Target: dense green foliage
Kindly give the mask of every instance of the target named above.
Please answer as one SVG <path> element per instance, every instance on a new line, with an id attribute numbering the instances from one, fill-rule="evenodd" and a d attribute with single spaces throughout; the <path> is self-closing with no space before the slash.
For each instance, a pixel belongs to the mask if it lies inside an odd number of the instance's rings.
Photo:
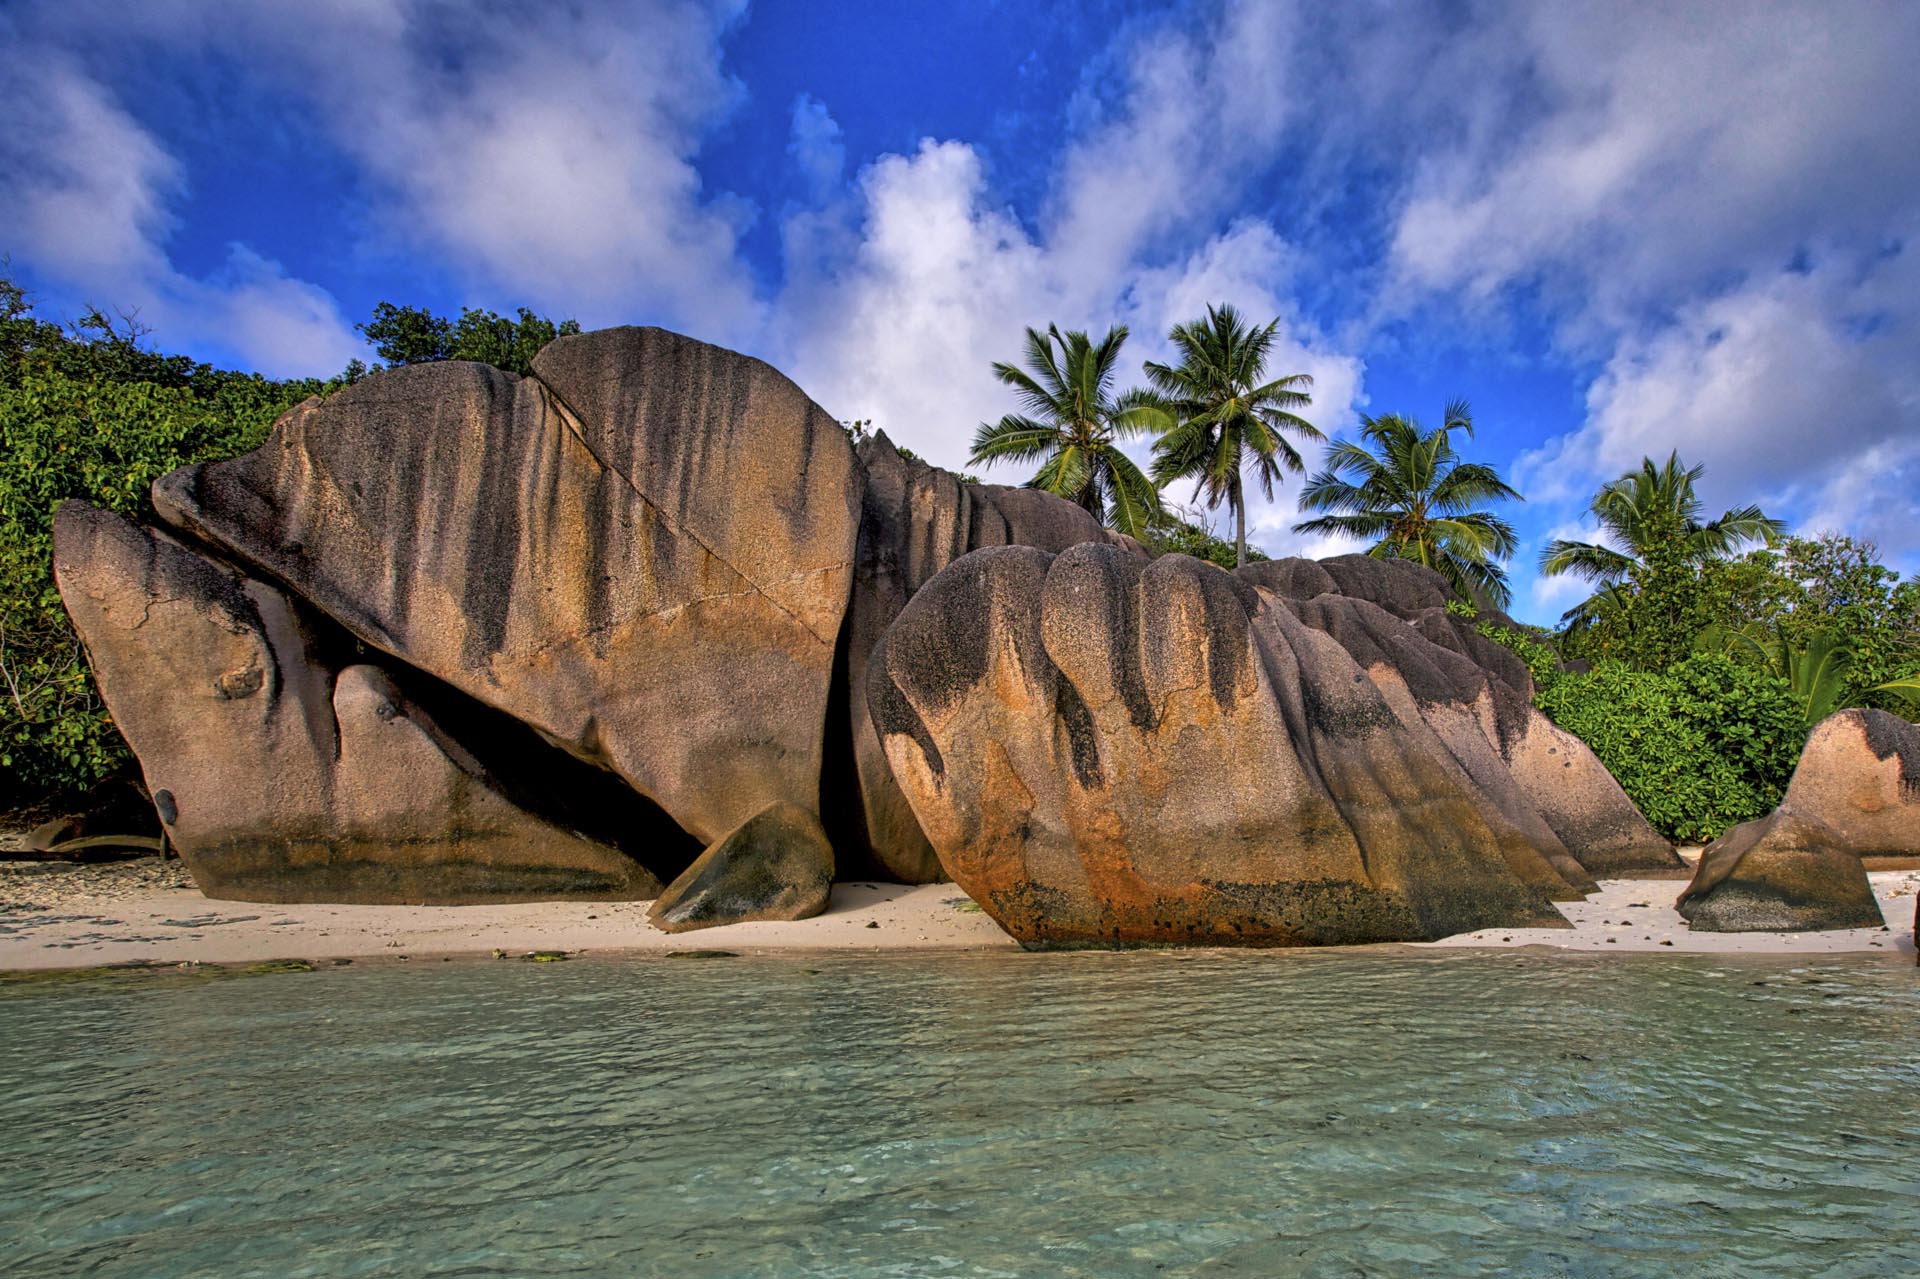
<path id="1" fill-rule="evenodd" d="M 1553 638 L 1534 629 L 1482 620 L 1477 633 L 1514 651 L 1527 665 L 1535 684 L 1535 706 L 1588 745 L 1657 829 L 1676 841 L 1709 841 L 1732 825 L 1766 815 L 1778 802 L 1807 735 L 1806 702 L 1791 683 L 1763 665 L 1718 650 L 1697 652 L 1659 671 L 1645 671 L 1609 658 L 1584 671 L 1565 668 Z M 1455 601 L 1448 610 L 1471 620 L 1478 615 L 1471 605 Z"/>
<path id="2" fill-rule="evenodd" d="M 1160 512 L 1159 489 L 1118 446 L 1123 438 L 1165 426 L 1165 415 L 1139 390 L 1115 394 L 1113 384 L 1120 350 L 1128 335 L 1126 326 L 1115 327 L 1096 345 L 1084 331 L 1060 332 L 1052 325 L 1044 332 L 1027 329 L 1026 369 L 997 361 L 992 367 L 996 378 L 1014 390 L 1024 411 L 978 426 L 969 460 L 973 465 L 1001 460 L 1041 463 L 1028 484 L 1075 502 L 1103 523 L 1129 536 L 1143 537 Z"/>
<path id="3" fill-rule="evenodd" d="M 1877 560 L 1874 546 L 1845 537 L 1796 538 L 1752 504 L 1706 521 L 1694 487 L 1703 472 L 1670 456 L 1664 464 L 1651 460 L 1602 488 L 1590 506 L 1610 544 L 1554 541 L 1541 556 L 1543 573 L 1575 573 L 1599 587 L 1595 594 L 1568 614 L 1554 645 L 1560 657 L 1593 661 L 1591 674 L 1537 676 L 1540 709 L 1588 743 L 1655 824 L 1676 838 L 1710 838 L 1731 824 L 1764 815 L 1776 803 L 1809 728 L 1837 709 L 1867 704 L 1910 714 L 1920 708 L 1899 681 L 1920 675 L 1920 582 L 1904 582 Z M 1766 544 L 1739 556 L 1743 543 Z"/>
<path id="4" fill-rule="evenodd" d="M 1488 502 L 1521 499 L 1490 465 L 1465 461 L 1452 445 L 1453 431 L 1473 435 L 1473 420 L 1465 400 L 1448 404 L 1441 426 L 1424 432 L 1417 422 L 1396 413 L 1363 419 L 1361 441 L 1339 441 L 1329 452 L 1326 467 L 1312 477 L 1302 495 L 1301 510 L 1326 513 L 1294 525 L 1295 532 L 1328 533 L 1372 541 L 1368 555 L 1408 559 L 1438 571 L 1461 598 L 1477 598 L 1504 608 L 1512 596 L 1502 562 L 1518 546 L 1514 529 L 1504 519 L 1476 508 Z"/>
<path id="5" fill-rule="evenodd" d="M 1712 617 L 1697 613 L 1695 581 L 1704 566 L 1727 557 L 1747 542 L 1772 541 L 1784 535 L 1784 527 L 1754 505 L 1731 510 L 1711 522 L 1701 519 L 1705 509 L 1695 489 L 1704 467 L 1683 468 L 1675 452 L 1661 465 L 1646 457 L 1639 468 L 1603 485 L 1588 508 L 1609 540 L 1606 544 L 1553 539 L 1542 550 L 1539 568 L 1544 576 L 1570 574 L 1596 585 L 1598 592 L 1563 618 L 1574 630 L 1600 626 L 1597 655 L 1620 657 L 1646 669 L 1656 669 L 1684 655 L 1694 636 Z"/>
<path id="6" fill-rule="evenodd" d="M 533 356 L 555 337 L 579 333 L 580 325 L 571 319 L 556 323 L 521 307 L 515 320 L 487 310 L 465 307 L 456 321 L 421 308 L 404 307 L 383 301 L 377 305 L 370 320 L 356 327 L 389 366 L 444 360 L 465 360 L 485 363 L 523 375 L 530 373 Z"/>
<path id="7" fill-rule="evenodd" d="M 1801 711 L 1785 682 L 1768 672 L 1715 652 L 1691 655 L 1661 672 L 1642 671 L 1617 661 L 1604 661 L 1585 674 L 1559 674 L 1538 691 L 1537 704 L 1551 719 L 1587 744 L 1655 827 L 1676 840 L 1710 841 L 1732 825 L 1764 815 L 1778 804 L 1807 734 Z"/>
<path id="8" fill-rule="evenodd" d="M 124 514 L 150 517 L 149 488 L 154 479 L 183 464 L 232 455 L 261 443 L 274 419 L 292 405 L 324 389 L 317 381 L 278 382 L 153 353 L 139 345 L 137 333 L 93 312 L 72 331 L 36 318 L 20 290 L 0 280 L 0 696 L 0 808 L 86 790 L 127 763 L 127 754 L 92 684 L 81 650 L 56 593 L 51 572 L 51 518 L 61 499 L 79 496 Z"/>
<path id="9" fill-rule="evenodd" d="M 1267 380 L 1266 369 L 1279 323 L 1277 318 L 1261 328 L 1250 324 L 1231 306 L 1209 307 L 1205 318 L 1176 326 L 1168 336 L 1179 357 L 1174 366 L 1149 361 L 1144 367 L 1165 418 L 1155 449 L 1155 485 L 1191 478 L 1208 506 L 1228 505 L 1235 521 L 1236 567 L 1247 562 L 1244 488 L 1245 474 L 1250 470 L 1268 499 L 1285 471 L 1304 473 L 1304 463 L 1287 435 L 1316 440 L 1324 438 L 1317 428 L 1293 411 L 1310 405 L 1311 376 L 1297 373 Z"/>
<path id="10" fill-rule="evenodd" d="M 1563 649 L 1568 655 L 1597 660 L 1618 660 L 1644 671 L 1660 671 L 1694 651 L 1701 633 L 1721 620 L 1725 602 L 1716 584 L 1717 569 L 1743 544 L 1756 541 L 1772 542 L 1784 536 L 1784 526 L 1751 504 L 1706 522 L 1696 488 L 1704 467 L 1685 468 L 1674 453 L 1663 464 L 1644 458 L 1640 467 L 1601 487 L 1588 508 L 1608 538 L 1606 544 L 1553 539 L 1542 551 L 1539 570 L 1546 576 L 1570 574 L 1596 585 L 1596 593 L 1564 615 Z"/>

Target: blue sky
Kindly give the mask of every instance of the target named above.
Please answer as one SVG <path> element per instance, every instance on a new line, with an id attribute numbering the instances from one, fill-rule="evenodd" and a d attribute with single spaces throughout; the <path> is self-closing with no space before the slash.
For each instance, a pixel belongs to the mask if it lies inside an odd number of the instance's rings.
<path id="1" fill-rule="evenodd" d="M 332 373 L 364 350 L 352 328 L 379 301 L 535 309 L 588 324 L 660 323 L 773 360 L 838 417 L 870 419 L 934 461 L 962 466 L 973 426 L 1010 408 L 987 364 L 1017 355 L 1024 325 L 1132 326 L 1131 356 L 1161 356 L 1167 327 L 1221 300 L 1282 321 L 1281 366 L 1316 377 L 1315 421 L 1334 434 L 1379 411 L 1433 418 L 1450 397 L 1470 398 L 1480 430 L 1472 451 L 1504 467 L 1522 491 L 1515 613 L 1548 622 L 1578 597 L 1573 583 L 1537 581 L 1530 567 L 1544 538 L 1583 535 L 1583 498 L 1648 452 L 1703 462 L 1715 508 L 1755 499 L 1802 527 L 1868 535 L 1905 571 L 1920 565 L 1920 18 L 1914 3 L 1396 4 L 758 4 L 682 2 L 454 5 L 401 0 L 151 0 L 138 6 L 67 1 L 0 8 L 0 251 L 49 309 L 69 316 L 88 303 L 137 309 L 162 346 L 276 374 Z M 1276 554 L 1342 550 L 1291 534 L 1295 482 L 1253 512 L 1254 541 Z"/>

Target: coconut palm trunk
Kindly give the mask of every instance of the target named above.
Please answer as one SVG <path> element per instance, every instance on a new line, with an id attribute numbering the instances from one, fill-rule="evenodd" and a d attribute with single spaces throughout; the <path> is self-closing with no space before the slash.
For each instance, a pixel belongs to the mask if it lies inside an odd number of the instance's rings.
<path id="1" fill-rule="evenodd" d="M 1235 515 L 1236 527 L 1235 547 L 1236 551 L 1236 569 L 1244 566 L 1248 563 L 1247 550 L 1245 506 L 1241 476 L 1237 471 L 1233 481 L 1231 500 Z"/>

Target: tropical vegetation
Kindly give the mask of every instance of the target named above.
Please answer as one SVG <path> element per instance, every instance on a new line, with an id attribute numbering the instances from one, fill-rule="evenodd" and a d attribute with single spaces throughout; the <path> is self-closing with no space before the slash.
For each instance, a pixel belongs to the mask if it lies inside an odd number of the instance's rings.
<path id="1" fill-rule="evenodd" d="M 1025 412 L 1007 415 L 977 428 L 969 464 L 1041 462 L 1028 484 L 1073 501 L 1098 519 L 1130 537 L 1143 538 L 1161 510 L 1158 487 L 1120 447 L 1120 440 L 1166 426 L 1166 413 L 1146 391 L 1113 392 L 1119 353 L 1129 333 L 1125 326 L 1113 327 L 1097 345 L 1082 331 L 1061 332 L 1053 325 L 1045 331 L 1026 329 L 1026 369 L 999 361 L 992 365 L 995 378 L 1013 389 Z"/>
<path id="2" fill-rule="evenodd" d="M 1784 536 L 1784 526 L 1754 505 L 1733 509 L 1708 522 L 1695 487 L 1705 467 L 1684 467 L 1675 452 L 1662 464 L 1648 458 L 1637 468 L 1602 486 L 1589 504 L 1589 512 L 1610 541 L 1598 543 L 1553 539 L 1541 551 L 1539 569 L 1543 577 L 1570 574 L 1596 586 L 1596 593 L 1563 616 L 1563 624 L 1583 637 L 1583 648 L 1593 656 L 1615 656 L 1644 667 L 1660 667 L 1683 658 L 1692 648 L 1695 635 L 1716 620 L 1708 597 L 1696 588 L 1704 567 L 1751 542 L 1770 542 Z"/>
<path id="3" fill-rule="evenodd" d="M 1778 674 L 1720 653 L 1695 653 L 1661 671 L 1640 670 L 1617 660 L 1602 661 L 1586 672 L 1556 674 L 1537 689 L 1537 705 L 1549 718 L 1587 744 L 1655 827 L 1675 840 L 1706 842 L 1731 826 L 1766 814 L 1778 805 L 1808 732 L 1802 704 Z"/>
<path id="4" fill-rule="evenodd" d="M 458 320 L 440 316 L 423 308 L 405 307 L 384 301 L 377 304 L 369 320 L 355 327 L 389 366 L 445 360 L 465 360 L 488 364 L 523 375 L 530 373 L 532 357 L 554 338 L 580 332 L 580 325 L 571 319 L 557 323 L 523 308 L 511 319 L 485 309 L 464 308 Z M 349 366 L 348 381 L 358 375 L 357 363 Z"/>
<path id="5" fill-rule="evenodd" d="M 1154 447 L 1154 477 L 1157 485 L 1190 478 L 1209 507 L 1226 504 L 1235 522 L 1235 567 L 1247 564 L 1245 477 L 1250 471 L 1268 499 L 1285 471 L 1304 473 L 1304 461 L 1287 436 L 1320 441 L 1322 432 L 1294 411 L 1310 405 L 1312 376 L 1302 373 L 1266 378 L 1279 320 L 1258 327 L 1248 322 L 1230 305 L 1209 307 L 1205 318 L 1177 325 L 1168 336 L 1179 357 L 1173 365 L 1149 361 L 1144 367 L 1163 414 L 1160 437 Z"/>
<path id="6" fill-rule="evenodd" d="M 1920 677 L 1920 581 L 1901 581 L 1870 544 L 1841 536 L 1796 538 L 1754 504 L 1738 506 L 1709 521 L 1696 489 L 1705 471 L 1670 454 L 1663 463 L 1650 459 L 1598 490 L 1588 508 L 1607 536 L 1605 544 L 1556 540 L 1541 555 L 1543 574 L 1573 573 L 1598 587 L 1594 594 L 1563 617 L 1560 632 L 1549 638 L 1558 670 L 1538 683 L 1540 708 L 1589 744 L 1656 825 L 1678 839 L 1710 839 L 1732 824 L 1762 815 L 1774 805 L 1810 728 L 1838 709 L 1868 705 L 1910 714 L 1918 708 L 1901 681 Z M 1566 661 L 1591 668 L 1563 674 Z"/>
<path id="7" fill-rule="evenodd" d="M 1438 571 L 1461 598 L 1506 606 L 1512 594 L 1502 562 L 1516 550 L 1517 536 L 1509 522 L 1479 507 L 1489 502 L 1522 499 L 1488 464 L 1466 461 L 1453 446 L 1453 433 L 1474 434 L 1470 406 L 1461 399 L 1447 405 L 1441 424 L 1426 431 L 1414 420 L 1394 413 L 1363 419 L 1360 441 L 1337 441 L 1328 452 L 1325 467 L 1310 479 L 1299 502 L 1303 511 L 1325 513 L 1294 525 L 1294 532 L 1337 535 L 1370 542 L 1369 556 L 1408 559 Z"/>

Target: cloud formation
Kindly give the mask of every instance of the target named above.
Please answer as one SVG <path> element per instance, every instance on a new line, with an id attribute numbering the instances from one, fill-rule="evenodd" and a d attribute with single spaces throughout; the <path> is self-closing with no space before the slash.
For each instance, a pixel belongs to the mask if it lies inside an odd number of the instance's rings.
<path id="1" fill-rule="evenodd" d="M 175 223 L 169 207 L 186 180 L 176 160 L 95 81 L 65 57 L 42 59 L 8 59 L 0 72 L 0 109 L 13 124 L 0 138 L 0 204 L 6 211 L 0 247 L 32 262 L 38 271 L 61 278 L 71 293 L 130 313 L 177 345 L 213 346 L 272 376 L 336 371 L 362 349 L 329 295 L 315 285 L 288 277 L 279 265 L 236 243 L 223 265 L 211 274 L 196 278 L 174 268 L 163 246 Z"/>
<path id="2" fill-rule="evenodd" d="M 1602 7 L 1516 6 L 1493 11 L 1501 41 L 1473 40 L 1473 55 L 1494 59 L 1495 74 L 1457 80 L 1462 91 L 1445 102 L 1454 144 L 1434 148 L 1418 166 L 1391 232 L 1388 297 L 1490 307 L 1518 289 L 1543 297 L 1565 350 L 1597 362 L 1581 427 L 1520 459 L 1517 473 L 1534 500 L 1583 500 L 1598 482 L 1672 449 L 1708 467 L 1704 495 L 1718 506 L 1758 499 L 1815 527 L 1882 534 L 1910 520 L 1920 455 L 1920 296 L 1912 246 L 1920 224 L 1920 157 L 1909 123 L 1919 117 L 1920 10 L 1911 5 L 1780 3 L 1730 5 L 1652 3 Z"/>
<path id="3" fill-rule="evenodd" d="M 803 85 L 767 102 L 727 62 L 744 0 L 594 0 L 557 9 L 511 0 L 458 8 L 435 0 L 316 0 L 297 6 L 178 0 L 129 7 L 76 0 L 0 16 L 10 47 L 0 101 L 19 123 L 0 144 L 0 246 L 73 291 L 135 301 L 170 342 L 211 344 L 270 371 L 329 372 L 359 347 L 330 295 L 241 243 L 211 269 L 179 270 L 172 251 L 188 173 L 180 143 L 116 92 L 129 69 L 164 62 L 180 76 L 239 66 L 244 100 L 303 111 L 305 125 L 350 165 L 383 252 L 416 255 L 471 291 L 595 323 L 657 321 L 766 354 L 839 415 L 870 418 L 935 461 L 962 466 L 974 425 L 1011 407 L 987 365 L 1017 355 L 1024 326 L 1131 327 L 1130 362 L 1163 355 L 1166 329 L 1223 299 L 1283 322 L 1277 371 L 1315 375 L 1315 420 L 1331 432 L 1352 426 L 1392 361 L 1422 343 L 1504 359 L 1514 332 L 1544 329 L 1549 357 L 1584 394 L 1584 415 L 1511 460 L 1532 501 L 1518 514 L 1533 545 L 1576 516 L 1591 488 L 1652 452 L 1706 462 L 1710 502 L 1761 500 L 1808 525 L 1869 533 L 1910 555 L 1920 477 L 1920 152 L 1909 135 L 1920 114 L 1920 6 L 1888 0 L 1546 6 L 1509 0 L 1425 12 L 1352 5 L 1308 19 L 1296 5 L 1219 0 L 1130 14 L 1082 54 L 1039 153 L 1006 154 L 985 137 L 932 136 L 857 155 L 828 105 L 847 84 Z M 775 189 L 734 193 L 708 181 L 705 150 L 750 108 L 775 114 L 788 168 Z M 1252 518 L 1268 549 L 1335 549 L 1292 538 L 1290 495 Z M 748 261 L 769 240 L 777 262 Z"/>

